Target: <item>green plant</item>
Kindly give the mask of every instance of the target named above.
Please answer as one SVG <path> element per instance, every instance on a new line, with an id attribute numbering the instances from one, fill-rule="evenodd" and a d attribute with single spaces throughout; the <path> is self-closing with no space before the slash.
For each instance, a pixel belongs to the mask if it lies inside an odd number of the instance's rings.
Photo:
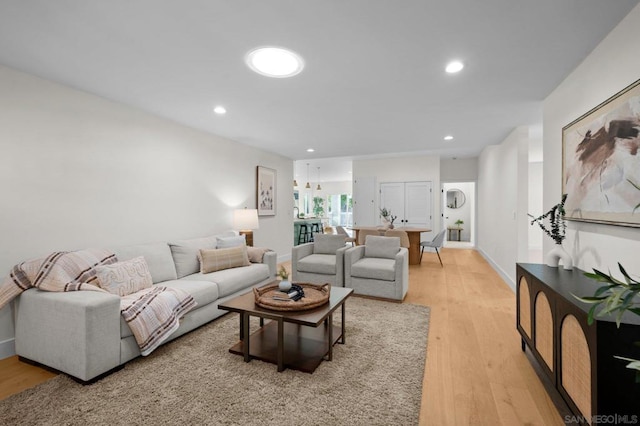
<path id="1" fill-rule="evenodd" d="M 391 210 L 386 209 L 386 207 L 384 207 L 380 209 L 380 216 L 391 223 L 392 224 L 397 218 L 397 216 L 392 215 Z"/>
<path id="2" fill-rule="evenodd" d="M 282 264 L 279 269 L 277 274 L 282 280 L 287 281 L 289 277 L 289 274 L 285 267 Z"/>
<path id="3" fill-rule="evenodd" d="M 597 281 L 606 284 L 597 289 L 593 296 L 583 297 L 573 296 L 581 301 L 593 305 L 588 312 L 588 324 L 592 324 L 595 316 L 600 317 L 607 315 L 615 315 L 616 323 L 618 327 L 625 312 L 628 311 L 640 316 L 640 281 L 631 277 L 626 271 L 620 263 L 618 263 L 619 268 L 624 278 L 624 281 L 617 280 L 611 273 L 607 274 L 596 269 L 593 269 L 593 273 L 585 273 L 584 275 Z M 636 382 L 640 384 L 640 360 L 636 360 L 624 357 L 617 356 L 615 357 L 622 360 L 629 361 L 626 368 L 636 370 Z M 637 341 L 635 345 L 640 345 Z M 596 313 L 599 306 L 600 310 Z"/>
<path id="4" fill-rule="evenodd" d="M 455 221 L 455 224 L 459 226 L 465 223 L 464 222 L 464 221 L 460 219 L 459 219 Z"/>
<path id="5" fill-rule="evenodd" d="M 321 197 L 317 196 L 313 198 L 313 212 L 316 217 L 320 217 L 324 216 L 324 199 Z"/>
<path id="6" fill-rule="evenodd" d="M 541 229 L 550 237 L 554 240 L 556 244 L 561 244 L 565 237 L 566 225 L 564 218 L 565 213 L 564 206 L 567 197 L 567 193 L 562 196 L 561 202 L 554 206 L 546 213 L 536 218 L 529 214 L 527 215 L 533 219 L 530 224 L 538 223 Z M 543 222 L 545 218 L 549 218 L 550 226 L 550 230 L 545 226 Z"/>

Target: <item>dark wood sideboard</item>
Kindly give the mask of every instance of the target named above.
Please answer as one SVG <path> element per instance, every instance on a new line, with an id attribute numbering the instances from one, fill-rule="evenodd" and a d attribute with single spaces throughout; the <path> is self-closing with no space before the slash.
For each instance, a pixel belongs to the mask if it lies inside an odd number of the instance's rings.
<path id="1" fill-rule="evenodd" d="M 640 317 L 626 312 L 619 329 L 611 316 L 599 318 L 591 325 L 586 324 L 590 306 L 572 296 L 591 296 L 602 284 L 583 276 L 584 272 L 576 267 L 571 271 L 539 264 L 517 263 L 517 329 L 521 335 L 523 352 L 528 346 L 543 373 L 549 380 L 542 381 L 550 394 L 559 393 L 573 415 L 570 423 L 597 424 L 611 423 L 611 416 L 619 416 L 618 420 L 631 420 L 640 414 L 640 384 L 635 382 L 635 370 L 626 369 L 627 362 L 614 358 L 615 355 L 640 359 L 640 348 L 633 343 L 640 341 Z"/>

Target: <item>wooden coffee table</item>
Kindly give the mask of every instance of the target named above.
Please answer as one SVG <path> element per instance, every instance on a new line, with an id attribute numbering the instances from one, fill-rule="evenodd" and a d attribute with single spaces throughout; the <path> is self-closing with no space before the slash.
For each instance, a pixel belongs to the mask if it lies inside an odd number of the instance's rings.
<path id="1" fill-rule="evenodd" d="M 275 311 L 256 306 L 254 292 L 249 292 L 217 305 L 221 309 L 239 313 L 240 321 L 240 341 L 229 349 L 231 353 L 242 355 L 245 362 L 256 359 L 275 364 L 279 373 L 286 368 L 312 373 L 324 359 L 331 361 L 333 357 L 333 347 L 336 343 L 345 344 L 345 301 L 353 293 L 353 289 L 340 287 L 331 287 L 330 299 L 328 304 L 306 311 Z M 249 336 L 250 320 L 252 316 L 260 318 L 260 328 Z M 333 326 L 333 312 L 341 307 L 341 326 Z M 264 319 L 272 320 L 265 324 Z"/>

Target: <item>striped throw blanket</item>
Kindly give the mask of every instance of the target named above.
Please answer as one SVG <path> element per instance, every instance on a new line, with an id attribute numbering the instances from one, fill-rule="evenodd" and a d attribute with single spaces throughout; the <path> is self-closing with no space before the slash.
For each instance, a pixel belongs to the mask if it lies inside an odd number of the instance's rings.
<path id="1" fill-rule="evenodd" d="M 117 259 L 114 253 L 103 249 L 88 249 L 74 252 L 55 252 L 46 257 L 23 262 L 14 266 L 9 274 L 0 285 L 0 309 L 24 291 L 30 288 L 59 292 L 85 290 L 107 292 L 100 288 L 95 272 L 95 267 L 115 263 Z M 150 288 L 121 298 L 121 314 L 130 327 L 139 346 L 142 355 L 147 355 L 160 345 L 179 325 L 179 319 L 196 305 L 191 295 L 182 290 L 158 286 Z"/>
<path id="2" fill-rule="evenodd" d="M 191 295 L 182 290 L 165 287 L 156 286 L 121 297 L 121 314 L 130 327 L 143 356 L 148 355 L 173 333 L 179 326 L 179 319 L 186 313 L 196 306 L 196 303 Z"/>

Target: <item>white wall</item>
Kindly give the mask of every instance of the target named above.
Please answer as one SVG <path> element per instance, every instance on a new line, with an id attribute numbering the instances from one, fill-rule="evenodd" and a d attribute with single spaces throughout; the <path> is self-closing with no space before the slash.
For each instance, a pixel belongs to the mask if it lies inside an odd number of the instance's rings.
<path id="1" fill-rule="evenodd" d="M 529 162 L 528 189 L 528 213 L 537 218 L 544 213 L 543 208 L 543 169 L 544 163 L 540 162 Z M 531 255 L 531 251 L 538 251 L 542 250 L 543 239 L 544 233 L 538 225 L 528 226 L 528 247 L 530 251 L 529 260 L 533 262 Z M 542 260 L 536 255 L 537 264 Z M 528 219 L 530 224 L 531 218 Z"/>
<path id="2" fill-rule="evenodd" d="M 477 181 L 478 175 L 478 160 L 477 156 L 472 158 L 456 159 L 457 160 L 449 159 L 441 159 L 440 166 L 440 178 L 442 182 L 464 182 Z"/>
<path id="3" fill-rule="evenodd" d="M 379 206 L 379 183 L 392 182 L 431 181 L 433 190 L 432 203 L 432 222 L 434 229 L 432 233 L 422 233 L 423 239 L 431 239 L 440 228 L 441 201 L 439 192 L 440 184 L 440 160 L 439 156 L 415 156 L 411 157 L 396 157 L 375 159 L 357 160 L 353 160 L 353 174 L 354 178 L 365 177 L 375 177 L 376 181 L 376 202 L 375 211 L 378 212 Z"/>
<path id="4" fill-rule="evenodd" d="M 92 246 L 105 247 L 202 236 L 232 228 L 232 209 L 239 207 L 255 208 L 256 165 L 277 169 L 278 181 L 278 214 L 273 217 L 260 217 L 260 229 L 254 233 L 254 245 L 271 247 L 281 255 L 289 254 L 293 237 L 290 188 L 293 177 L 293 162 L 289 159 L 182 126 L 121 104 L 8 69 L 0 66 L 0 148 L 2 163 L 0 170 L 0 195 L 3 201 L 0 211 L 0 270 L 3 276 L 17 262 L 59 250 L 73 250 Z M 0 358 L 10 355 L 13 347 L 13 323 L 9 305 L 0 311 Z"/>
<path id="5" fill-rule="evenodd" d="M 528 149 L 529 133 L 527 127 L 518 127 L 499 145 L 495 145 L 485 148 L 479 157 L 478 190 L 478 203 L 477 248 L 509 284 L 515 289 L 515 263 L 520 260 L 526 260 L 527 246 L 527 215 Z"/>
<path id="6" fill-rule="evenodd" d="M 566 79 L 544 101 L 543 123 L 544 129 L 544 207 L 545 211 L 560 201 L 561 193 L 562 128 L 569 123 L 635 81 L 640 77 L 640 6 L 636 6 L 623 20 Z M 637 259 L 640 248 L 640 229 L 607 225 L 568 222 L 568 230 L 564 246 L 573 257 L 575 265 L 584 270 L 589 270 L 595 267 L 605 270 L 617 271 L 617 262 L 621 262 L 631 274 L 640 275 L 640 264 Z M 544 237 L 545 254 L 553 247 L 552 239 Z"/>

